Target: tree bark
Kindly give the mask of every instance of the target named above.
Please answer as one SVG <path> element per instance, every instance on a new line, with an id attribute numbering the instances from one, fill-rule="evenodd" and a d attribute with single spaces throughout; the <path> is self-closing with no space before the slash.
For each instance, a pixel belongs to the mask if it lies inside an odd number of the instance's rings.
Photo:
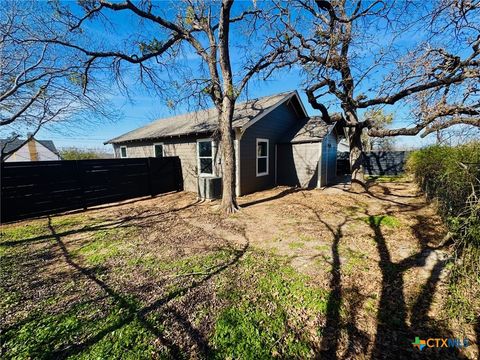
<path id="1" fill-rule="evenodd" d="M 348 137 L 350 149 L 350 157 L 351 179 L 351 190 L 356 192 L 360 192 L 366 189 L 363 164 L 363 151 L 361 138 L 362 130 L 361 126 L 357 125 L 348 128 Z"/>
<path id="2" fill-rule="evenodd" d="M 234 213 L 239 209 L 237 204 L 235 191 L 236 187 L 236 172 L 235 155 L 231 123 L 232 123 L 234 108 L 234 103 L 228 96 L 224 96 L 222 104 L 222 110 L 219 116 L 219 121 L 221 137 L 222 165 L 222 178 L 223 192 L 222 196 L 221 209 L 223 213 L 228 214 Z"/>

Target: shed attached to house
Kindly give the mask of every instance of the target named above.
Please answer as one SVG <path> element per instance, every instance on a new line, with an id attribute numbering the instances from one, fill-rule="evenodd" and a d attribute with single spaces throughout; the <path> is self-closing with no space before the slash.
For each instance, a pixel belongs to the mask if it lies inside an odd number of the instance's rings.
<path id="1" fill-rule="evenodd" d="M 298 93 L 294 91 L 251 100 L 236 105 L 232 122 L 236 160 L 236 192 L 238 196 L 284 184 L 309 187 L 323 186 L 328 184 L 335 172 L 336 151 L 336 144 L 339 133 L 332 127 L 328 127 L 319 117 L 309 118 Z M 199 184 L 204 184 L 203 178 L 217 178 L 222 176 L 221 151 L 217 135 L 217 118 L 215 109 L 210 109 L 159 120 L 106 142 L 113 144 L 116 157 L 143 157 L 178 156 L 181 160 L 185 191 L 199 192 Z M 307 138 L 305 133 L 314 125 L 318 131 Z"/>

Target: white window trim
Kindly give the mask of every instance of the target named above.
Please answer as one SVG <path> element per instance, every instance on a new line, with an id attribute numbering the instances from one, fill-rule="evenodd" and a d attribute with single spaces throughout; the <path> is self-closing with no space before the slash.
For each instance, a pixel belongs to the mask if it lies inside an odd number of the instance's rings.
<path id="1" fill-rule="evenodd" d="M 164 143 L 162 142 L 160 143 L 153 143 L 152 148 L 153 146 L 153 157 L 156 157 L 155 146 L 160 145 L 162 146 L 162 157 L 165 157 L 165 150 Z"/>
<path id="2" fill-rule="evenodd" d="M 120 146 L 120 158 L 127 158 L 128 156 L 128 151 L 127 146 Z M 122 156 L 122 148 L 125 148 L 125 156 Z"/>
<path id="3" fill-rule="evenodd" d="M 256 146 L 255 150 L 256 156 L 256 175 L 257 177 L 269 175 L 269 139 L 257 138 L 256 141 Z M 258 152 L 258 148 L 259 142 L 266 142 L 267 144 L 267 155 L 265 156 L 260 156 L 259 158 Z M 261 158 L 266 158 L 266 172 L 260 173 L 259 174 L 258 167 L 258 159 Z"/>
<path id="4" fill-rule="evenodd" d="M 201 176 L 216 176 L 216 166 L 215 162 L 216 156 L 216 143 L 210 138 L 205 138 L 203 139 L 197 139 L 197 163 L 198 175 Z M 211 142 L 212 149 L 211 160 L 212 158 L 212 173 L 203 173 L 201 172 L 200 159 L 201 159 L 199 151 L 199 143 L 201 142 Z M 211 157 L 201 157 L 204 158 L 209 158 Z"/>

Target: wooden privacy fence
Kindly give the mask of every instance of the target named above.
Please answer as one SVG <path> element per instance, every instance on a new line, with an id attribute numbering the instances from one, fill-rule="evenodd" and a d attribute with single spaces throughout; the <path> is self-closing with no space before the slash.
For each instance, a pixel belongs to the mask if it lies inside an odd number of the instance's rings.
<path id="1" fill-rule="evenodd" d="M 145 158 L 55 161 L 19 162 L 1 163 L 1 222 L 11 221 L 83 208 L 145 196 L 159 194 L 183 189 L 180 161 L 179 157 L 166 157 L 162 158 Z"/>
<path id="2" fill-rule="evenodd" d="M 405 167 L 409 152 L 407 151 L 373 151 L 369 152 L 364 152 L 363 163 L 365 174 L 370 175 L 399 175 L 405 173 Z M 350 169 L 349 152 L 339 152 L 337 155 L 337 175 L 350 174 Z"/>

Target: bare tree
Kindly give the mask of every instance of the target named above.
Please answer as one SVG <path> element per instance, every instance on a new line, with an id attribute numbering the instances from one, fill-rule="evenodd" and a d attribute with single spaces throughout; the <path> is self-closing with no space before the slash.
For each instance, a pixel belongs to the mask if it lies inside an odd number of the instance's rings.
<path id="1" fill-rule="evenodd" d="M 440 0 L 433 6 L 419 2 L 408 1 L 394 2 L 378 0 L 373 1 L 351 0 L 313 1 L 299 0 L 286 6 L 282 3 L 277 4 L 284 14 L 281 20 L 287 34 L 278 41 L 291 50 L 287 63 L 301 65 L 307 76 L 306 91 L 311 106 L 321 111 L 325 122 L 340 122 L 345 127 L 351 150 L 350 159 L 352 174 L 352 188 L 359 190 L 364 187 L 361 135 L 365 128 L 370 136 L 381 137 L 404 135 L 416 135 L 423 132 L 421 136 L 459 124 L 480 126 L 478 96 L 480 49 L 480 1 L 470 1 Z M 374 118 L 361 120 L 364 109 L 383 107 L 401 103 L 412 112 L 412 125 L 396 128 L 376 128 Z M 327 110 L 328 102 L 343 112 L 332 114 Z"/>
<path id="2" fill-rule="evenodd" d="M 235 192 L 235 156 L 233 139 L 232 122 L 235 104 L 238 98 L 254 75 L 262 71 L 276 66 L 276 60 L 284 47 L 270 47 L 268 43 L 263 44 L 262 51 L 251 56 L 236 58 L 242 61 L 237 73 L 233 72 L 231 59 L 232 39 L 232 26 L 236 25 L 236 31 L 240 32 L 247 22 L 249 30 L 253 31 L 262 13 L 252 1 L 251 7 L 246 7 L 244 2 L 238 10 L 232 15 L 233 0 L 224 0 L 219 3 L 212 3 L 205 1 L 188 1 L 163 3 L 159 5 L 149 1 L 133 2 L 128 0 L 123 2 L 113 2 L 103 0 L 83 2 L 83 16 L 76 16 L 74 11 L 64 8 L 57 8 L 76 35 L 82 30 L 83 37 L 88 30 L 83 27 L 87 21 L 101 16 L 107 20 L 116 13 L 125 13 L 139 20 L 139 27 L 133 29 L 129 35 L 135 46 L 121 45 L 114 49 L 93 49 L 87 45 L 78 43 L 76 39 L 63 40 L 52 38 L 45 42 L 60 45 L 80 51 L 86 56 L 84 63 L 84 77 L 88 80 L 91 66 L 99 62 L 109 61 L 119 82 L 122 82 L 122 63 L 138 65 L 141 81 L 163 93 L 165 88 L 179 90 L 189 88 L 187 99 L 193 95 L 207 97 L 218 111 L 218 128 L 221 140 L 223 191 L 221 207 L 225 213 L 232 213 L 238 209 Z M 201 65 L 201 70 L 196 72 L 191 68 L 199 66 L 193 61 L 182 61 L 182 51 L 192 54 Z M 162 76 L 172 72 L 172 66 L 175 70 L 173 75 L 167 80 Z M 189 74 L 181 79 L 180 76 L 185 70 Z M 260 22 L 266 24 L 265 19 Z"/>
<path id="3" fill-rule="evenodd" d="M 82 68 L 72 60 L 75 54 L 57 51 L 52 45 L 38 42 L 33 37 L 47 34 L 54 30 L 60 34 L 61 28 L 55 28 L 53 14 L 36 2 L 4 1 L 0 10 L 0 130 L 2 134 L 9 133 L 12 141 L 24 135 L 27 141 L 46 125 L 55 122 L 70 120 L 83 120 L 91 118 L 92 111 L 98 115 L 107 116 L 101 97 L 96 93 L 89 96 L 83 94 L 82 81 Z M 4 147 L 1 151 L 2 159 L 17 149 L 12 149 L 6 152 Z"/>

